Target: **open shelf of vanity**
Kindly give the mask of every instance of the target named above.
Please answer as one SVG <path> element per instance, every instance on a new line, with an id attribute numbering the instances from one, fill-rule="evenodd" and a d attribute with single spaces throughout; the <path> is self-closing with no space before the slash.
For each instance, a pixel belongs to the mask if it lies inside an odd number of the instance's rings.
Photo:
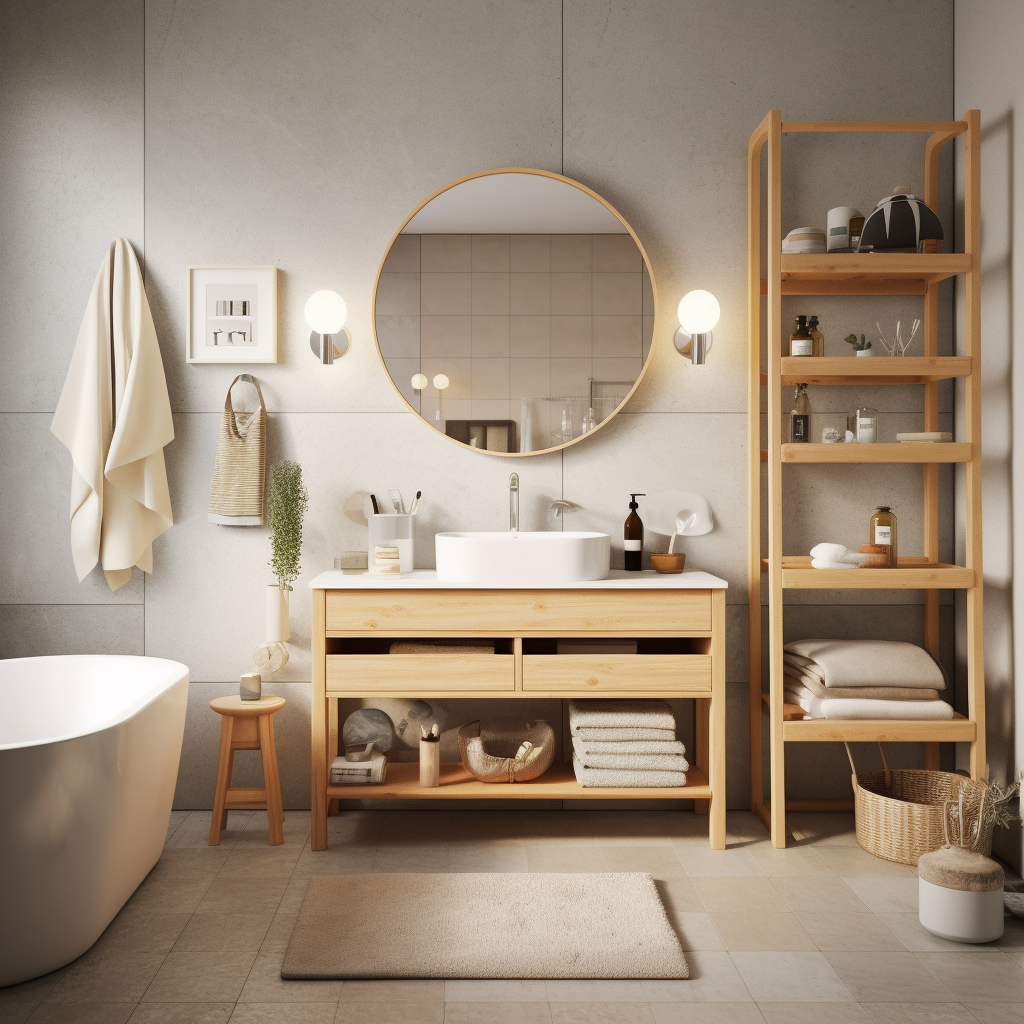
<path id="1" fill-rule="evenodd" d="M 725 847 L 725 581 L 703 572 L 663 575 L 613 570 L 607 580 L 556 587 L 484 588 L 439 582 L 434 571 L 423 570 L 398 578 L 325 572 L 313 581 L 312 684 L 312 849 L 327 848 L 327 818 L 340 799 L 691 800 L 709 815 L 709 840 L 714 849 Z M 518 784 L 480 783 L 457 764 L 442 765 L 440 788 L 420 788 L 417 764 L 390 763 L 385 785 L 348 787 L 329 785 L 329 765 L 338 752 L 338 700 L 384 696 L 517 699 L 593 697 L 680 698 L 695 700 L 695 737 L 686 787 L 646 788 L 581 788 L 570 765 L 559 761 L 538 779 Z M 494 645 L 494 654 L 389 654 L 392 640 L 466 641 Z M 637 654 L 557 653 L 559 639 L 637 640 Z"/>
<path id="2" fill-rule="evenodd" d="M 926 767 L 938 768 L 940 742 L 966 742 L 972 778 L 985 774 L 985 717 L 982 615 L 981 452 L 980 435 L 980 114 L 974 109 L 958 122 L 788 122 L 771 110 L 752 135 L 748 149 L 749 460 L 749 604 L 751 775 L 752 809 L 770 829 L 774 846 L 786 846 L 785 810 L 852 810 L 852 801 L 786 800 L 784 744 L 792 742 L 924 742 Z M 956 713 L 950 721 L 843 720 L 807 719 L 803 709 L 783 699 L 783 596 L 786 589 L 917 589 L 925 591 L 924 647 L 939 656 L 939 594 L 942 589 L 965 590 L 967 717 Z M 964 253 L 846 253 L 795 255 L 781 253 L 782 136 L 808 132 L 925 133 L 924 202 L 937 207 L 939 154 L 953 139 L 964 137 Z M 921 464 L 924 468 L 924 556 L 901 556 L 895 568 L 848 571 L 811 568 L 811 557 L 783 555 L 782 464 Z M 938 431 L 938 382 L 962 378 L 965 414 L 963 443 L 790 444 L 782 442 L 782 389 L 801 383 L 830 386 L 923 385 L 925 431 Z M 924 355 L 912 357 L 784 357 L 781 297 L 787 295 L 922 295 Z M 965 566 L 939 563 L 939 464 L 964 464 L 965 518 Z M 938 356 L 938 285 L 944 280 L 962 276 L 965 299 L 964 356 Z M 762 601 L 763 574 L 767 573 L 768 692 L 762 692 Z M 762 771 L 762 721 L 767 718 L 770 750 L 770 800 L 764 801 Z M 766 244 L 762 252 L 762 151 L 767 148 Z M 761 520 L 768 508 L 768 558 L 761 557 Z M 768 413 L 768 449 L 760 450 L 761 414 Z M 762 342 L 767 355 L 766 372 L 761 371 Z M 767 487 L 762 489 L 762 467 L 767 465 Z M 764 327 L 761 319 L 763 296 L 767 298 Z"/>

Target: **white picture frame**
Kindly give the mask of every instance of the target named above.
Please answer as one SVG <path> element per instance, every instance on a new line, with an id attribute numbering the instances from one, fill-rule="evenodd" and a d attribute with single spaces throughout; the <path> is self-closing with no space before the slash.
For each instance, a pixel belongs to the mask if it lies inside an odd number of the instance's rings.
<path id="1" fill-rule="evenodd" d="M 186 362 L 203 364 L 277 363 L 277 267 L 261 265 L 222 266 L 189 265 L 187 269 Z"/>

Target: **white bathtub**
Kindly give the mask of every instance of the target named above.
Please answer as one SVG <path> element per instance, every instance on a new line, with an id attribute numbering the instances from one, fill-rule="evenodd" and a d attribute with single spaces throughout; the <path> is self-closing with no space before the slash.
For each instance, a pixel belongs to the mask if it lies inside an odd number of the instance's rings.
<path id="1" fill-rule="evenodd" d="M 0 987 L 40 976 L 77 958 L 95 942 L 161 856 L 171 809 L 181 749 L 187 697 L 188 669 L 178 662 L 144 657 L 66 656 L 0 661 Z"/>

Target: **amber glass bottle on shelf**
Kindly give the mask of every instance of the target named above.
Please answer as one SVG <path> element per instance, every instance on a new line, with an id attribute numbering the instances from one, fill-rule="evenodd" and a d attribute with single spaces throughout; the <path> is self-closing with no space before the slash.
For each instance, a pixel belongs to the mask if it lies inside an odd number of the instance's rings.
<path id="1" fill-rule="evenodd" d="M 870 519 L 869 538 L 869 544 L 888 546 L 888 567 L 895 569 L 898 565 L 897 532 L 897 518 L 889 506 L 878 506 Z"/>
<path id="2" fill-rule="evenodd" d="M 819 329 L 819 319 L 817 315 L 811 315 L 808 320 L 808 331 L 812 339 L 812 353 L 814 357 L 824 357 L 824 338 L 822 333 Z"/>
<path id="3" fill-rule="evenodd" d="M 794 395 L 794 404 L 791 414 L 791 443 L 808 443 L 810 439 L 810 410 L 806 384 L 802 383 L 796 385 Z"/>
<path id="4" fill-rule="evenodd" d="M 813 356 L 813 339 L 809 331 L 806 315 L 801 315 L 796 318 L 796 328 L 790 336 L 788 350 L 786 354 L 790 356 Z"/>

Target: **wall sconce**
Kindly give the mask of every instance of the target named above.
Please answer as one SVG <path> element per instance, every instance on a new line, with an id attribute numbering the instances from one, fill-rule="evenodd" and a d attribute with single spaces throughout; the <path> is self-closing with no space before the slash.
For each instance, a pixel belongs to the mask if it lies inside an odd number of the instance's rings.
<path id="1" fill-rule="evenodd" d="M 438 408 L 435 414 L 435 420 L 440 421 L 442 417 L 441 405 L 442 403 L 442 392 L 449 386 L 450 381 L 447 375 L 440 373 L 434 376 L 433 380 L 433 384 L 438 391 Z M 412 387 L 416 390 L 421 390 L 427 387 L 428 379 L 426 375 L 422 373 L 413 374 L 411 381 Z"/>
<path id="2" fill-rule="evenodd" d="M 682 355 L 689 355 L 693 364 L 704 364 L 706 356 L 713 344 L 712 330 L 720 319 L 720 305 L 714 295 L 707 291 L 698 289 L 688 292 L 680 301 L 677 312 L 680 326 L 675 335 L 674 342 L 677 349 Z"/>
<path id="3" fill-rule="evenodd" d="M 310 348 L 323 365 L 329 365 L 346 352 L 351 342 L 351 337 L 344 325 L 347 315 L 347 307 L 341 296 L 330 290 L 319 290 L 311 295 L 305 305 L 304 313 L 306 321 L 313 329 L 310 339 Z"/>

